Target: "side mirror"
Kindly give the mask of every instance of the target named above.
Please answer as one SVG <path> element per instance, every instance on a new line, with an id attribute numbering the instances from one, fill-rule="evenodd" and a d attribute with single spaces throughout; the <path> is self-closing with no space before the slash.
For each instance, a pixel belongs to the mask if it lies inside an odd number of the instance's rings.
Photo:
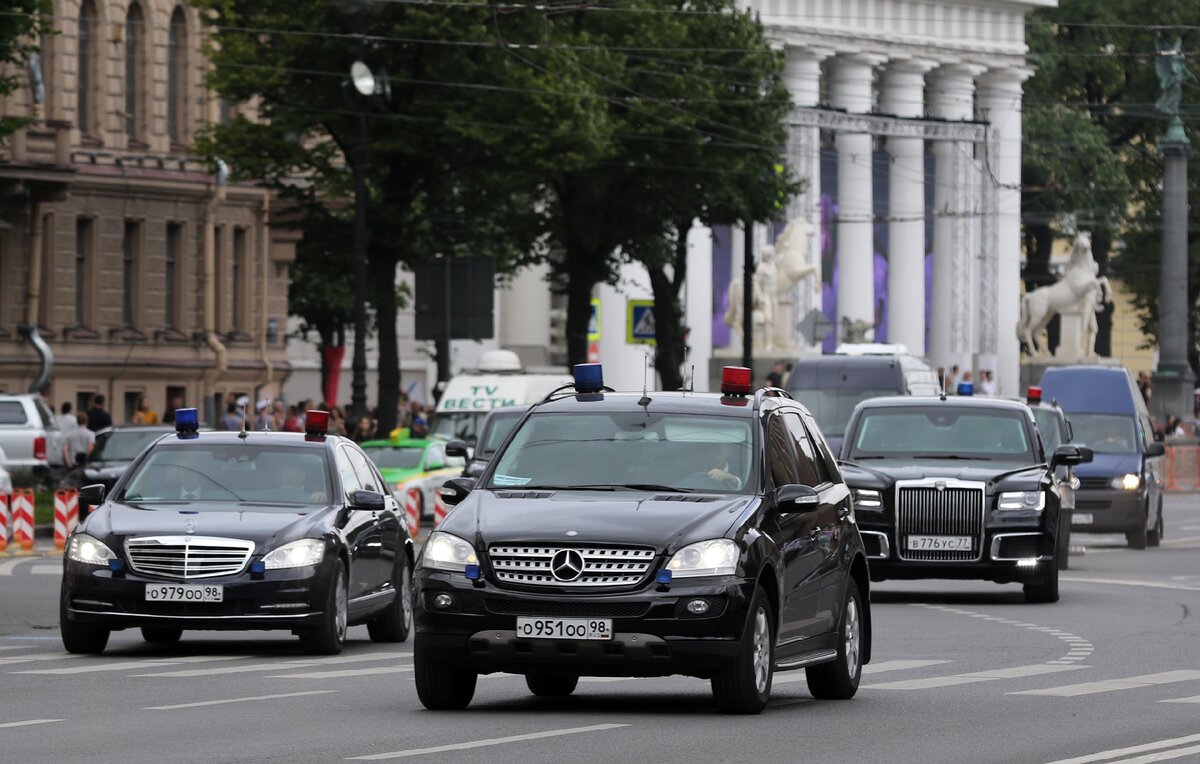
<path id="1" fill-rule="evenodd" d="M 476 478 L 459 477 L 449 479 L 440 487 L 436 490 L 446 506 L 455 506 L 461 503 L 473 489 L 476 483 Z"/>
<path id="2" fill-rule="evenodd" d="M 468 456 L 467 445 L 463 440 L 457 439 L 449 441 L 445 447 L 445 454 L 449 457 L 460 457 L 465 458 Z"/>
<path id="3" fill-rule="evenodd" d="M 106 491 L 104 484 L 93 484 L 83 487 L 79 490 L 78 501 L 80 505 L 88 505 L 95 506 L 103 503 Z"/>
<path id="4" fill-rule="evenodd" d="M 1163 443 L 1159 441 L 1153 441 L 1155 442 L 1148 443 L 1145 448 L 1145 455 L 1148 457 L 1157 457 L 1165 455 L 1165 447 Z"/>
<path id="5" fill-rule="evenodd" d="M 1074 466 L 1085 463 L 1090 463 L 1093 459 L 1093 452 L 1090 448 L 1068 444 L 1064 444 L 1057 447 L 1053 453 L 1051 459 L 1051 467 L 1064 466 Z"/>
<path id="6" fill-rule="evenodd" d="M 384 496 L 382 494 L 372 491 L 359 490 L 352 493 L 352 505 L 354 509 L 365 511 L 378 512 L 383 510 L 385 506 Z"/>
<path id="7" fill-rule="evenodd" d="M 780 486 L 775 493 L 776 505 L 784 512 L 802 512 L 816 509 L 820 503 L 820 497 L 816 490 L 809 486 L 797 484 Z"/>

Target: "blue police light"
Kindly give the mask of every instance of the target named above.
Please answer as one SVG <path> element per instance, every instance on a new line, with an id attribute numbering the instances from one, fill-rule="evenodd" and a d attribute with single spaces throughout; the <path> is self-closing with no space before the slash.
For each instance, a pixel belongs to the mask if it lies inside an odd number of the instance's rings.
<path id="1" fill-rule="evenodd" d="M 110 571 L 116 573 L 122 571 L 124 567 L 123 561 L 119 559 L 110 559 L 109 562 L 108 567 Z"/>
<path id="2" fill-rule="evenodd" d="M 481 575 L 479 564 L 467 564 L 465 567 L 465 577 L 472 581 L 476 581 L 480 579 Z"/>
<path id="3" fill-rule="evenodd" d="M 175 411 L 175 421 L 177 436 L 180 439 L 193 439 L 198 437 L 198 411 L 194 408 L 182 408 Z"/>
<path id="4" fill-rule="evenodd" d="M 957 394 L 961 396 L 973 396 L 974 392 L 974 386 L 972 382 L 959 382 L 957 388 Z"/>
<path id="5" fill-rule="evenodd" d="M 253 574 L 261 574 L 265 572 L 265 564 L 262 560 L 251 563 L 250 568 L 250 572 Z"/>
<path id="6" fill-rule="evenodd" d="M 601 392 L 604 386 L 603 381 L 602 365 L 598 363 L 590 363 L 586 364 L 578 364 L 573 367 L 574 377 L 574 386 L 577 393 L 594 393 Z"/>
<path id="7" fill-rule="evenodd" d="M 656 583 L 665 585 L 671 583 L 673 575 L 672 571 L 667 569 L 663 569 L 658 571 L 656 578 Z"/>

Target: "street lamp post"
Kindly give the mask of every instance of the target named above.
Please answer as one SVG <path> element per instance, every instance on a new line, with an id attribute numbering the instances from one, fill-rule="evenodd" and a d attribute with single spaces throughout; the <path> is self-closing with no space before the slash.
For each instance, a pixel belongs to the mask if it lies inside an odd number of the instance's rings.
<path id="1" fill-rule="evenodd" d="M 360 61 L 355 61 L 351 68 L 351 80 L 359 97 L 355 99 L 357 126 L 353 155 L 353 166 L 355 197 L 355 214 L 353 252 L 354 294 L 355 305 L 354 322 L 354 348 L 352 364 L 351 411 L 355 421 L 367 414 L 366 387 L 366 266 L 368 241 L 367 218 L 367 196 L 368 128 L 367 99 L 376 93 L 376 80 L 368 66 Z"/>

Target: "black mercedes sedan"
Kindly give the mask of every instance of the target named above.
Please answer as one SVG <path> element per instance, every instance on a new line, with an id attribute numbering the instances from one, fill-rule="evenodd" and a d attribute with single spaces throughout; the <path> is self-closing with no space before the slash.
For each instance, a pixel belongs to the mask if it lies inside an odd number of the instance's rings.
<path id="1" fill-rule="evenodd" d="M 1021 401 L 961 396 L 947 397 L 886 397 L 861 402 L 851 417 L 842 450 L 841 468 L 854 497 L 855 514 L 869 555 L 872 580 L 929 578 L 980 579 L 1001 583 L 1020 582 L 1028 602 L 1057 602 L 1060 561 L 1061 497 L 1054 469 L 1087 461 L 1092 456 L 1086 448 L 1066 444 L 1057 446 L 1048 463 L 1032 411 Z"/>
<path id="2" fill-rule="evenodd" d="M 373 641 L 404 642 L 410 630 L 413 547 L 392 493 L 361 449 L 348 439 L 325 435 L 327 414 L 308 412 L 308 433 L 197 433 L 193 409 L 177 411 L 177 434 L 163 436 L 144 451 L 108 493 L 102 484 L 83 488 L 80 499 L 97 507 L 68 538 L 60 600 L 62 640 L 69 653 L 99 653 L 105 649 L 111 631 L 137 627 L 150 642 L 177 642 L 184 630 L 283 629 L 298 635 L 306 652 L 331 655 L 341 651 L 349 624 L 366 623 Z"/>
<path id="3" fill-rule="evenodd" d="M 420 701 L 430 709 L 457 709 L 470 704 L 478 675 L 501 671 L 524 674 L 533 695 L 569 696 L 581 676 L 660 676 L 680 674 L 709 679 L 717 706 L 727 713 L 758 713 L 768 704 L 774 672 L 805 668 L 810 691 L 818 698 L 853 697 L 871 650 L 869 576 L 846 485 L 811 415 L 782 389 L 750 393 L 749 369 L 726 369 L 721 395 L 685 392 L 615 393 L 602 386 L 595 365 L 583 365 L 572 390 L 548 397 L 525 416 L 479 479 L 454 478 L 440 490 L 454 508 L 428 540 L 416 565 L 414 675 Z"/>

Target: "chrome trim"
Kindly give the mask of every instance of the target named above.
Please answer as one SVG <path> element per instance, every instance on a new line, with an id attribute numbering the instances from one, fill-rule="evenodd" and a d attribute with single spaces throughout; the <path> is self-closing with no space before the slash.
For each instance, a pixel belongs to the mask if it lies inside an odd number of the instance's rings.
<path id="1" fill-rule="evenodd" d="M 860 530 L 860 535 L 871 535 L 879 537 L 880 555 L 868 555 L 866 559 L 875 559 L 886 560 L 890 558 L 890 542 L 886 533 L 877 531 Z"/>
<path id="2" fill-rule="evenodd" d="M 203 615 L 172 615 L 141 613 L 132 613 L 108 611 L 92 611 L 69 608 L 69 612 L 78 613 L 82 615 L 93 616 L 97 615 L 127 618 L 142 618 L 172 620 L 213 621 L 230 620 L 283 619 L 296 619 L 321 614 L 321 611 L 312 611 L 304 613 L 290 614 Z"/>
<path id="3" fill-rule="evenodd" d="M 837 658 L 837 650 L 826 651 L 811 653 L 795 658 L 776 662 L 776 670 L 788 670 L 801 668 L 819 663 L 831 661 Z"/>
<path id="4" fill-rule="evenodd" d="M 534 545 L 520 544 L 497 544 L 488 548 L 488 555 L 492 571 L 499 583 L 539 587 L 582 588 L 590 589 L 636 585 L 644 581 L 654 565 L 657 554 L 652 547 L 611 547 L 595 545 L 583 547 L 557 544 Z M 574 552 L 583 559 L 583 568 L 574 580 L 566 581 L 554 575 L 553 560 L 562 552 Z"/>
<path id="5" fill-rule="evenodd" d="M 1043 535 L 1041 532 L 1019 532 L 1015 533 L 1004 533 L 995 535 L 992 542 L 990 552 L 990 556 L 993 561 L 1016 561 L 1024 559 L 1030 559 L 1027 557 L 999 557 L 998 554 L 1002 540 L 1008 538 L 1027 536 L 1035 536 L 1039 537 Z M 1050 555 L 1046 557 L 1039 557 L 1036 559 L 1050 559 Z"/>
<path id="6" fill-rule="evenodd" d="M 897 556 L 901 561 L 913 562 L 950 563 L 977 562 L 983 559 L 987 505 L 986 484 L 981 481 L 964 481 L 955 479 L 934 477 L 921 479 L 896 481 L 894 503 L 896 515 Z M 905 502 L 904 490 L 934 489 L 940 497 L 946 490 L 977 492 L 977 497 L 972 498 L 979 506 L 959 510 L 956 516 L 952 516 L 942 501 L 927 499 L 917 507 Z M 972 553 L 938 550 L 927 552 L 914 552 L 906 549 L 905 538 L 910 535 L 941 535 L 968 536 L 974 539 Z"/>
<path id="7" fill-rule="evenodd" d="M 142 575 L 178 580 L 189 580 L 236 575 L 244 571 L 255 548 L 254 542 L 243 539 L 201 536 L 147 536 L 126 538 L 125 551 L 130 569 Z"/>
<path id="8" fill-rule="evenodd" d="M 390 597 L 395 594 L 396 590 L 393 588 L 388 588 L 388 589 L 360 596 L 349 600 L 350 604 L 360 604 L 375 599 L 386 596 Z"/>

